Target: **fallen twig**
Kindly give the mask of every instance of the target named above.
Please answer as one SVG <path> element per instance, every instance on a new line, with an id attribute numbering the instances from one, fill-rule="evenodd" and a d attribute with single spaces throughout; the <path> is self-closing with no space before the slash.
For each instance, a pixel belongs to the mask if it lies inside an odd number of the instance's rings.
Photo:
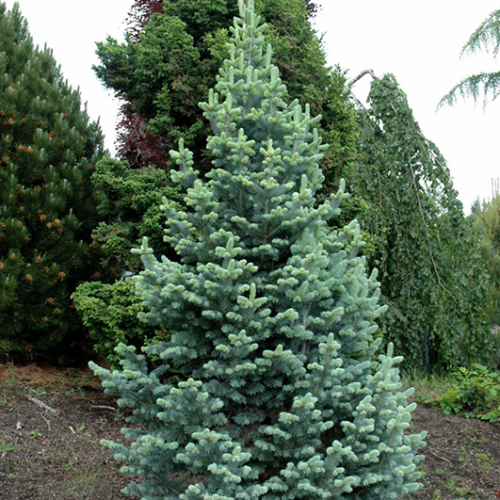
<path id="1" fill-rule="evenodd" d="M 38 399 L 32 396 L 28 396 L 27 399 L 31 402 L 35 404 L 41 408 L 52 413 L 56 414 L 58 413 L 57 410 L 54 409 L 50 407 Z"/>
<path id="2" fill-rule="evenodd" d="M 80 431 L 75 431 L 75 430 L 71 425 L 67 427 L 69 427 L 69 428 L 75 436 L 81 439 L 82 439 L 84 438 L 80 435 Z"/>
<path id="3" fill-rule="evenodd" d="M 432 452 L 428 451 L 428 453 L 439 459 L 440 459 L 449 463 L 451 463 L 451 461 Z"/>
<path id="4" fill-rule="evenodd" d="M 42 415 L 42 417 L 45 421 L 48 427 L 49 433 L 51 430 L 50 421 L 47 419 Z"/>
<path id="5" fill-rule="evenodd" d="M 113 411 L 116 411 L 116 408 L 110 406 L 98 405 L 94 405 L 93 404 L 92 409 L 101 409 Z"/>

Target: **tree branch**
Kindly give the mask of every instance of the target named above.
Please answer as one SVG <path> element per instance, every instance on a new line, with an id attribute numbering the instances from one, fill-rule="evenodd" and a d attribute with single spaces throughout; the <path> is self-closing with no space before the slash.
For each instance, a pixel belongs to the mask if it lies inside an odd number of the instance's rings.
<path id="1" fill-rule="evenodd" d="M 377 79 L 372 69 L 367 69 L 365 70 L 364 70 L 355 77 L 347 82 L 346 85 L 349 89 L 358 81 L 367 74 L 371 74 L 369 75 L 373 78 L 371 79 Z"/>

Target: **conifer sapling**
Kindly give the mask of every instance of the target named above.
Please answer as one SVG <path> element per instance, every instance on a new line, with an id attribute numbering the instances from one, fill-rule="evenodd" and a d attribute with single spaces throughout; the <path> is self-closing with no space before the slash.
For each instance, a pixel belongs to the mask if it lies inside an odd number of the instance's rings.
<path id="1" fill-rule="evenodd" d="M 172 177 L 186 190 L 186 212 L 164 200 L 167 222 L 166 239 L 177 251 L 179 261 L 157 260 L 145 240 L 140 251 L 146 268 L 137 279 L 137 289 L 151 310 L 146 319 L 173 331 L 171 340 L 145 347 L 143 355 L 121 344 L 123 370 L 110 372 L 93 364 L 108 392 L 120 394 L 119 404 L 134 409 L 124 433 L 132 445 L 105 442 L 126 465 L 121 471 L 142 478 L 124 490 L 148 500 L 313 499 L 398 499 L 419 488 L 416 451 L 423 443 L 423 435 L 404 435 L 414 404 L 407 404 L 408 391 L 400 391 L 399 375 L 391 347 L 386 355 L 380 354 L 374 321 L 384 310 L 378 303 L 378 287 L 375 274 L 367 277 L 364 259 L 355 255 L 362 241 L 356 221 L 338 232 L 328 228 L 327 221 L 338 214 L 340 201 L 346 196 L 342 189 L 328 201 L 318 204 L 315 196 L 324 180 L 318 165 L 324 149 L 307 106 L 303 111 L 298 103 L 285 104 L 286 91 L 273 64 L 270 47 L 264 47 L 263 27 L 255 15 L 253 0 L 239 0 L 241 19 L 235 19 L 230 52 L 207 103 L 200 104 L 214 131 L 207 144 L 215 164 L 206 181 L 199 179 L 191 153 L 181 145 L 172 155 L 178 166 Z M 164 376 L 173 364 L 181 371 L 175 382 Z M 162 364 L 150 372 L 147 356 L 160 358 Z"/>

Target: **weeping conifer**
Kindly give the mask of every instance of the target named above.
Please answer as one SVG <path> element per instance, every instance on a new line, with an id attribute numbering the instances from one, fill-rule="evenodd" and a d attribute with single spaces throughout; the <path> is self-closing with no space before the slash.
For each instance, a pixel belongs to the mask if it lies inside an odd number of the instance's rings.
<path id="1" fill-rule="evenodd" d="M 391 74 L 373 80 L 368 99 L 371 108 L 359 110 L 361 130 L 359 141 L 358 168 L 352 186 L 370 207 L 359 218 L 362 227 L 374 237 L 374 249 L 370 254 L 369 264 L 380 270 L 381 300 L 388 305 L 388 311 L 380 321 L 386 340 L 394 343 L 396 352 L 406 358 L 405 371 L 412 372 L 455 369 L 475 363 L 492 365 L 493 341 L 486 313 L 489 305 L 488 277 L 481 253 L 481 244 L 465 217 L 446 162 L 436 145 L 425 137 L 413 115 L 406 96 Z"/>

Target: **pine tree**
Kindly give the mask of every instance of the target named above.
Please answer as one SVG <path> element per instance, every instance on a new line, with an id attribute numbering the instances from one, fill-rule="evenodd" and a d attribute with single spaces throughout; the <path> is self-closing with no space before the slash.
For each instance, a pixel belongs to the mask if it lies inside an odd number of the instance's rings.
<path id="1" fill-rule="evenodd" d="M 0 281 L 0 348 L 2 353 L 24 352 L 32 353 L 45 351 L 58 343 L 68 331 L 81 325 L 72 309 L 70 294 L 80 280 L 87 276 L 90 236 L 95 219 L 95 202 L 90 181 L 93 165 L 102 155 L 102 135 L 97 124 L 91 123 L 81 105 L 80 97 L 64 80 L 49 49 L 35 48 L 17 3 L 10 13 L 4 3 L 0 3 Z"/>
<path id="2" fill-rule="evenodd" d="M 146 268 L 137 279 L 138 289 L 150 310 L 148 320 L 168 327 L 174 333 L 169 341 L 148 346 L 142 355 L 121 344 L 123 370 L 110 372 L 91 364 L 109 392 L 120 394 L 119 405 L 134 408 L 124 435 L 133 442 L 130 446 L 106 442 L 126 464 L 122 471 L 142 478 L 142 483 L 132 483 L 125 491 L 149 500 L 296 499 L 396 499 L 418 489 L 415 451 L 422 443 L 423 435 L 404 435 L 414 404 L 407 405 L 408 392 L 402 392 L 396 365 L 402 359 L 380 353 L 374 321 L 382 312 L 375 275 L 367 277 L 364 259 L 356 256 L 361 234 L 355 221 L 338 232 L 329 228 L 327 220 L 339 213 L 339 202 L 346 196 L 341 189 L 332 199 L 318 204 L 315 197 L 324 178 L 318 166 L 324 150 L 317 129 L 318 119 L 296 101 L 287 106 L 284 101 L 286 90 L 271 59 L 271 46 L 265 47 L 264 30 L 255 14 L 253 0 L 239 1 L 241 19 L 235 19 L 231 49 L 207 102 L 201 106 L 214 131 L 207 145 L 215 160 L 207 181 L 199 179 L 191 153 L 180 140 L 179 150 L 171 153 L 179 169 L 171 176 L 187 190 L 186 212 L 164 200 L 168 226 L 167 238 L 178 254 L 179 260 L 156 259 L 146 240 L 140 250 Z M 176 380 L 165 380 L 164 374 L 173 363 L 181 370 Z M 160 359 L 161 365 L 149 372 L 147 358 Z"/>

